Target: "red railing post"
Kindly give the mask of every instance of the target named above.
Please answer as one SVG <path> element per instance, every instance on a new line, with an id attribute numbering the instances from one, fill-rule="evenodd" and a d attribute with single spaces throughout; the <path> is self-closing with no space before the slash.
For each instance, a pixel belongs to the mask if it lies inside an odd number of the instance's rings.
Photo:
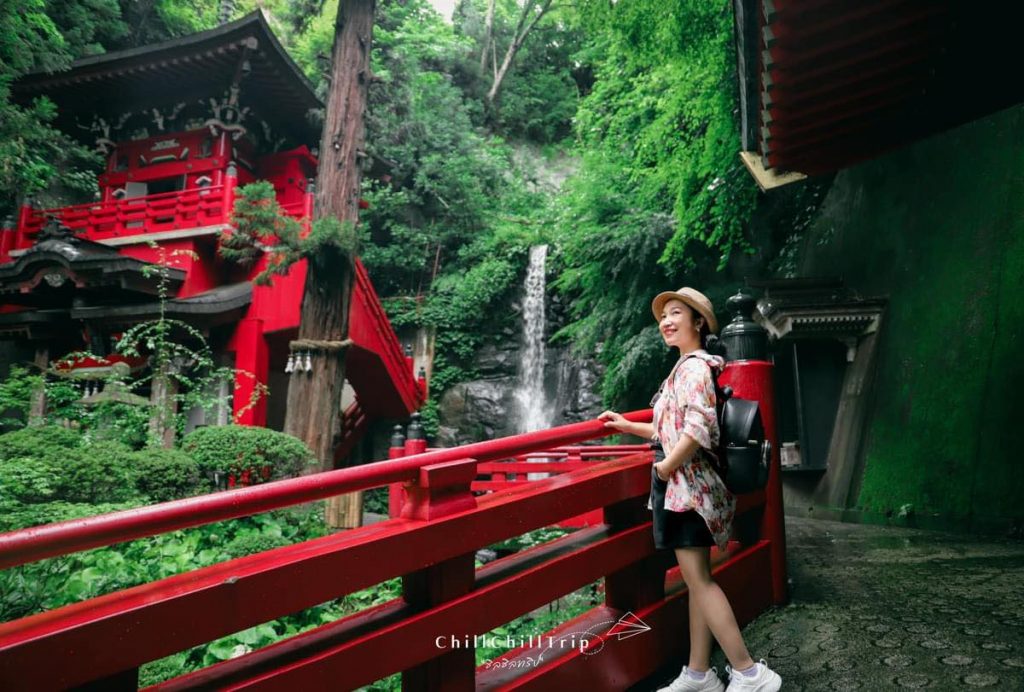
<path id="1" fill-rule="evenodd" d="M 227 167 L 224 181 L 223 192 L 223 223 L 232 223 L 234 205 L 236 193 L 236 188 L 238 184 L 237 169 L 235 164 L 232 161 Z"/>
<path id="2" fill-rule="evenodd" d="M 720 379 L 720 386 L 730 386 L 737 397 L 758 401 L 766 438 L 771 443 L 771 454 L 769 476 L 764 492 L 765 502 L 760 525 L 760 539 L 770 541 L 772 593 L 774 603 L 779 606 L 787 601 L 787 573 L 785 551 L 785 531 L 779 443 L 777 434 L 773 371 L 774 365 L 768 359 L 768 333 L 751 319 L 756 303 L 753 297 L 741 291 L 728 299 L 727 305 L 733 316 L 729 324 L 722 329 L 722 340 L 730 357 Z"/>
<path id="3" fill-rule="evenodd" d="M 420 422 L 421 417 L 418 412 L 411 413 L 411 420 L 405 442 L 404 449 L 406 456 L 423 453 L 427 451 L 427 443 L 422 426 Z"/>
<path id="4" fill-rule="evenodd" d="M 31 197 L 26 196 L 20 208 L 17 223 L 15 236 L 10 250 L 19 249 L 25 245 L 28 227 L 33 211 L 33 205 Z"/>
<path id="5" fill-rule="evenodd" d="M 651 537 L 652 554 L 617 571 L 608 574 L 605 578 L 605 605 L 623 611 L 635 611 L 664 599 L 665 595 L 665 566 L 663 556 L 653 550 L 653 533 Z M 605 507 L 603 511 L 604 520 L 615 532 L 643 524 L 651 522 L 651 513 L 646 507 L 646 497 L 625 500 Z"/>
<path id="6" fill-rule="evenodd" d="M 402 507 L 404 503 L 404 491 L 401 482 L 395 482 L 388 485 L 388 503 L 389 517 L 394 518 L 400 515 Z M 388 452 L 388 460 L 400 458 L 405 455 L 405 437 L 400 424 L 395 424 Z"/>
<path id="7" fill-rule="evenodd" d="M 7 262 L 9 259 L 9 252 L 13 249 L 16 242 L 16 234 L 15 221 L 12 216 L 8 216 L 4 219 L 0 233 L 0 262 Z"/>
<path id="8" fill-rule="evenodd" d="M 421 467 L 416 480 L 406 484 L 408 499 L 402 510 L 403 518 L 429 520 L 476 508 L 476 500 L 470 490 L 470 484 L 477 474 L 477 460 L 464 459 Z M 442 640 L 437 649 L 446 653 L 402 672 L 402 689 L 420 692 L 475 690 L 475 646 L 454 647 L 449 644 L 453 641 L 466 642 L 469 632 L 443 632 L 436 635 Z M 469 593 L 475 585 L 475 552 L 468 552 L 402 577 L 404 601 L 418 608 L 431 608 Z"/>
<path id="9" fill-rule="evenodd" d="M 313 219 L 315 198 L 315 179 L 309 178 L 307 184 L 305 194 L 303 200 L 303 207 L 301 223 L 306 234 L 310 232 Z"/>

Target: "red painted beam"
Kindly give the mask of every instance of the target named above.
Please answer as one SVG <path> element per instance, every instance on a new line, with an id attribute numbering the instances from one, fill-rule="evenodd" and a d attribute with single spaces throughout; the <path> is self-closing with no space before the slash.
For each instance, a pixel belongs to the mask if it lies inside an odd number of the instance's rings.
<path id="1" fill-rule="evenodd" d="M 0 569 L 55 556 L 176 530 L 254 514 L 350 492 L 372 488 L 413 478 L 422 466 L 470 457 L 484 462 L 567 444 L 605 437 L 613 433 L 602 421 L 592 420 L 550 429 L 362 465 L 145 507 L 51 524 L 0 534 Z M 625 414 L 629 421 L 650 422 L 652 411 L 648 409 Z"/>
<path id="2" fill-rule="evenodd" d="M 654 549 L 649 524 L 644 524 L 610 535 L 603 528 L 585 529 L 559 542 L 569 548 L 563 552 L 548 549 L 546 559 L 538 559 L 536 550 L 516 555 L 519 569 L 497 579 L 488 578 L 487 570 L 480 570 L 475 590 L 396 623 L 275 666 L 258 665 L 256 674 L 245 675 L 249 666 L 244 657 L 185 677 L 166 688 L 171 689 L 215 688 L 226 690 L 255 689 L 352 689 L 368 684 L 389 674 L 427 661 L 451 650 L 451 636 L 461 641 L 487 631 L 598 579 L 608 572 L 620 569 L 652 553 Z M 234 675 L 224 677 L 221 670 L 230 670 Z M 598 539 L 586 544 L 583 539 Z"/>
<path id="3" fill-rule="evenodd" d="M 599 633 L 601 647 L 590 647 L 585 651 L 569 648 L 548 653 L 539 665 L 517 666 L 531 656 L 536 660 L 544 647 L 520 647 L 504 655 L 513 665 L 503 668 L 482 666 L 477 670 L 476 690 L 501 690 L 525 687 L 532 689 L 561 691 L 571 689 L 621 690 L 629 687 L 651 674 L 670 658 L 681 659 L 688 649 L 688 594 L 684 589 L 662 601 L 633 612 L 635 618 L 650 627 L 650 631 L 622 637 L 607 633 L 625 612 L 608 608 L 595 609 L 553 630 L 554 634 L 588 630 Z M 726 559 L 713 570 L 716 581 L 727 594 L 740 626 L 747 624 L 771 604 L 770 582 L 762 577 L 770 570 L 769 543 L 761 542 Z"/>
<path id="4" fill-rule="evenodd" d="M 601 464 L 502 493 L 477 498 L 477 508 L 426 522 L 397 519 L 238 559 L 0 625 L 0 689 L 14 689 L 30 684 L 38 688 L 70 687 L 107 676 L 214 639 L 478 549 L 510 537 L 649 492 L 649 455 L 639 455 Z M 47 665 L 58 658 L 62 666 Z"/>

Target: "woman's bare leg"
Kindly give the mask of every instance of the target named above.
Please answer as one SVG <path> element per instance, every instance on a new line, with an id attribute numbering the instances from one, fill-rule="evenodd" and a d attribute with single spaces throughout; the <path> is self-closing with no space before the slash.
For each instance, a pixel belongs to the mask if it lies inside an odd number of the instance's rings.
<path id="1" fill-rule="evenodd" d="M 699 608 L 703 617 L 704 623 L 717 640 L 733 669 L 744 670 L 754 665 L 744 642 L 733 612 L 727 598 L 721 588 L 711 579 L 709 548 L 676 548 L 675 553 L 690 594 L 691 613 Z M 693 618 L 691 614 L 691 638 L 693 634 Z"/>
<path id="2" fill-rule="evenodd" d="M 700 672 L 709 669 L 712 641 L 712 633 L 708 626 L 693 590 L 689 590 L 689 617 L 690 649 L 688 667 L 692 670 Z"/>

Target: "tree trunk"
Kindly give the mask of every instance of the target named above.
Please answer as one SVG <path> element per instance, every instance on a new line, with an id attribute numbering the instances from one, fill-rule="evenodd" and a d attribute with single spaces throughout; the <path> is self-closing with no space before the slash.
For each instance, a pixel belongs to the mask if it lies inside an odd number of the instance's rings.
<path id="1" fill-rule="evenodd" d="M 364 118 L 370 74 L 369 64 L 375 5 L 375 0 L 340 0 L 336 19 L 330 85 L 322 134 L 314 214 L 315 219 L 333 216 L 345 224 L 357 222 L 364 143 Z M 325 469 L 331 468 L 342 420 L 341 399 L 344 377 L 344 351 L 310 349 L 313 371 L 292 374 L 288 390 L 285 431 L 305 441 Z M 348 319 L 354 272 L 353 257 L 329 245 L 319 256 L 309 258 L 300 316 L 299 340 L 316 343 L 344 341 L 348 334 Z"/>
<path id="2" fill-rule="evenodd" d="M 521 48 L 529 34 L 539 21 L 548 11 L 552 4 L 553 0 L 527 0 L 523 8 L 510 44 L 507 50 L 501 65 L 496 72 L 493 83 L 486 97 L 488 107 L 493 107 L 501 88 L 503 82 L 518 52 Z"/>
<path id="3" fill-rule="evenodd" d="M 485 29 L 481 52 L 480 65 L 481 74 L 486 69 L 488 54 L 491 50 L 491 44 L 493 40 L 493 26 L 496 3 L 496 0 L 489 0 L 485 21 Z"/>
<path id="4" fill-rule="evenodd" d="M 38 344 L 35 351 L 34 363 L 42 377 L 41 385 L 31 393 L 27 424 L 31 426 L 40 426 L 45 424 L 47 402 L 46 397 L 46 378 L 49 367 L 49 349 L 44 345 Z"/>

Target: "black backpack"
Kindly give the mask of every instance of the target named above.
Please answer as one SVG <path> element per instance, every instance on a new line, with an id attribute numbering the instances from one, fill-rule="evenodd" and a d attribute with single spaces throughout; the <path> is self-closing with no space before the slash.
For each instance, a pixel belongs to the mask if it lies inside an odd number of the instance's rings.
<path id="1" fill-rule="evenodd" d="M 709 366 L 716 393 L 716 414 L 720 429 L 719 447 L 714 467 L 732 494 L 743 494 L 764 488 L 767 482 L 771 452 L 771 443 L 766 437 L 758 402 L 733 396 L 732 387 L 720 387 L 715 370 Z"/>

